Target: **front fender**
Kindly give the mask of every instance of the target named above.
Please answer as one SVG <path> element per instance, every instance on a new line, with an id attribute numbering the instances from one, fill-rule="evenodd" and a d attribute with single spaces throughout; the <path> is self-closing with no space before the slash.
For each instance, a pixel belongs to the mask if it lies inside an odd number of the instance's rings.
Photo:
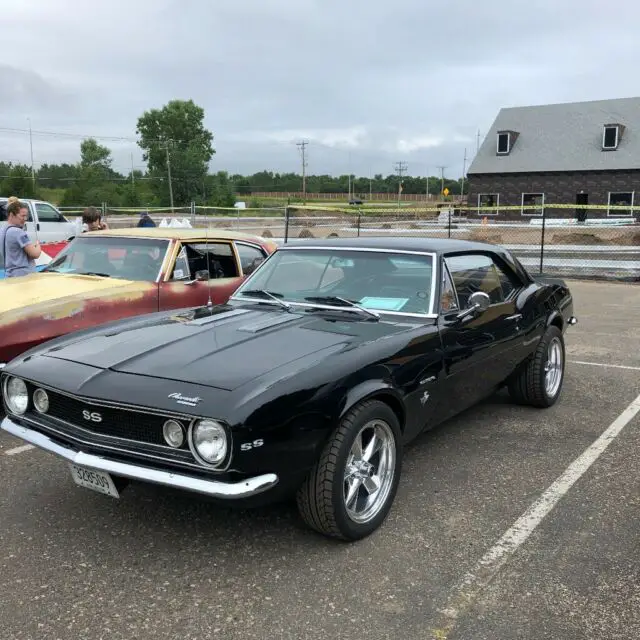
<path id="1" fill-rule="evenodd" d="M 377 396 L 381 396 L 390 400 L 392 408 L 397 415 L 402 429 L 405 421 L 404 408 L 404 403 L 401 395 L 397 389 L 388 381 L 382 380 L 367 380 L 347 390 L 339 406 L 338 421 L 342 419 L 354 406 L 363 401 Z"/>

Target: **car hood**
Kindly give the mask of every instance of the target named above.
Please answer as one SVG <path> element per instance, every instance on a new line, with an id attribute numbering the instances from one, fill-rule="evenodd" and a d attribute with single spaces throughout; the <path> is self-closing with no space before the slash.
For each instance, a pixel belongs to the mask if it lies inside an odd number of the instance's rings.
<path id="1" fill-rule="evenodd" d="M 305 366 L 362 342 L 375 340 L 403 330 L 394 323 L 357 321 L 330 321 L 319 316 L 300 313 L 288 313 L 278 309 L 259 310 L 226 305 L 212 308 L 136 319 L 102 329 L 95 329 L 86 337 L 75 338 L 71 335 L 58 341 L 52 347 L 43 346 L 36 352 L 50 358 L 70 361 L 101 369 L 197 384 L 231 391 L 267 373 L 277 376 L 277 369 L 296 361 Z"/>
<path id="2" fill-rule="evenodd" d="M 132 292 L 137 290 L 146 292 L 153 283 L 147 282 L 138 282 L 120 279 L 94 276 L 48 272 L 41 272 L 15 278 L 7 278 L 0 281 L 0 323 L 9 315 L 14 315 L 16 311 L 21 315 L 28 315 L 32 312 L 34 307 L 49 308 L 54 304 L 68 305 L 96 297 L 108 296 L 117 291 L 128 290 Z"/>

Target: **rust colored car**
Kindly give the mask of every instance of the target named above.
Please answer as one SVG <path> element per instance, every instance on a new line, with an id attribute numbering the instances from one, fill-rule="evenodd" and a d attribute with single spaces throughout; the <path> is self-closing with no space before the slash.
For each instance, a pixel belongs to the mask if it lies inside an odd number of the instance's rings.
<path id="1" fill-rule="evenodd" d="M 175 228 L 132 228 L 84 233 L 68 244 L 42 272 L 0 281 L 0 370 L 9 361 L 32 347 L 59 336 L 127 317 L 160 311 L 205 305 L 211 300 L 212 304 L 223 304 L 242 282 L 277 246 L 275 242 L 264 238 L 231 231 Z"/>

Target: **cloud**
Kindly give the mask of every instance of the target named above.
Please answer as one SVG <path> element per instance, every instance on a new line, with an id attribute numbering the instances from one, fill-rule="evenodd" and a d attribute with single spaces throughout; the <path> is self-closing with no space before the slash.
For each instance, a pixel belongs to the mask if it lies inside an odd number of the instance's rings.
<path id="1" fill-rule="evenodd" d="M 451 0 L 438 4 L 417 0 L 393 4 L 377 0 L 220 0 L 214 3 L 195 0 L 112 0 L 108 3 L 66 0 L 63 7 L 49 0 L 22 0 L 2 6 L 3 54 L 0 69 L 3 103 L 1 126 L 23 128 L 29 114 L 36 129 L 134 138 L 137 118 L 148 108 L 159 107 L 174 98 L 192 98 L 206 110 L 206 124 L 214 133 L 217 153 L 211 166 L 236 172 L 300 169 L 295 140 L 309 139 L 309 172 L 391 172 L 394 161 L 407 160 L 410 172 L 435 174 L 438 165 L 447 165 L 450 176 L 461 173 L 465 148 L 468 159 L 474 154 L 477 131 L 487 132 L 500 107 L 635 95 L 638 6 L 625 0 L 543 0 L 515 6 L 505 0 Z M 80 139 L 34 136 L 34 152 L 38 162 L 73 161 Z M 8 159 L 28 159 L 28 140 L 0 133 L 0 146 Z M 134 142 L 113 144 L 115 166 L 125 170 L 140 157 Z"/>

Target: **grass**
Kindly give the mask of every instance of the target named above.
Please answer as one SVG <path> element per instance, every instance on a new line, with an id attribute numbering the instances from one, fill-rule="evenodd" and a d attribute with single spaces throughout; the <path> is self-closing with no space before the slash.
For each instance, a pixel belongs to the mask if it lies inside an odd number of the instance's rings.
<path id="1" fill-rule="evenodd" d="M 38 193 L 39 199 L 43 200 L 57 206 L 59 205 L 63 198 L 66 190 L 62 188 L 54 188 L 38 187 Z"/>

